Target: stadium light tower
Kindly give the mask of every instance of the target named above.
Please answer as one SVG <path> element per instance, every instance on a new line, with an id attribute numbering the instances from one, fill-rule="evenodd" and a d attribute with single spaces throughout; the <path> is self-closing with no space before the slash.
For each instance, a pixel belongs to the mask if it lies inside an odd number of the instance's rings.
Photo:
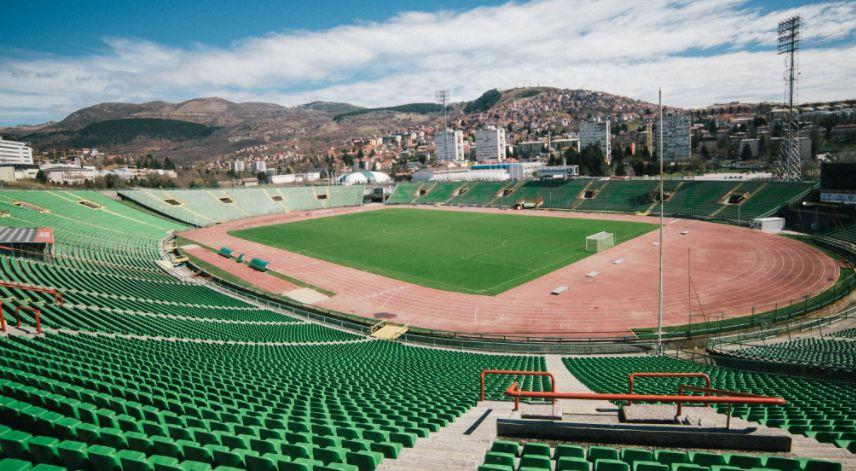
<path id="1" fill-rule="evenodd" d="M 663 325 L 663 235 L 664 209 L 664 170 L 663 139 L 663 120 L 662 91 L 659 87 L 658 92 L 659 120 L 658 133 L 659 134 L 658 153 L 660 180 L 659 190 L 660 198 L 659 225 L 658 286 L 658 316 L 657 339 L 657 351 L 659 355 L 663 353 L 662 341 Z"/>
<path id="2" fill-rule="evenodd" d="M 448 136 L 445 134 L 447 129 L 447 104 L 449 100 L 450 93 L 448 89 L 443 89 L 435 91 L 435 96 L 436 102 L 443 107 L 443 126 L 444 154 L 443 158 L 448 160 Z M 436 143 L 436 137 L 435 140 Z"/>
<path id="3" fill-rule="evenodd" d="M 780 148 L 780 159 L 777 177 L 783 180 L 797 181 L 801 179 L 801 162 L 799 148 L 799 126 L 795 110 L 798 74 L 797 69 L 796 56 L 800 43 L 800 36 L 801 16 L 795 16 L 779 23 L 778 28 L 778 38 L 777 53 L 786 55 L 786 70 L 785 74 L 786 86 L 786 112 L 783 122 L 784 134 Z"/>

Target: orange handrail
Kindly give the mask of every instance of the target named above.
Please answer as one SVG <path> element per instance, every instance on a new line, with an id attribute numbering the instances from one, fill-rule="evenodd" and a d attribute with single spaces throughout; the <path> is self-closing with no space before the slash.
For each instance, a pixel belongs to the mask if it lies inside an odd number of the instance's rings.
<path id="1" fill-rule="evenodd" d="M 0 281 L 0 286 L 10 288 L 28 291 L 47 293 L 52 295 L 56 304 L 60 305 L 64 305 L 64 299 L 61 292 L 54 288 L 48 288 L 26 285 L 14 282 Z M 17 323 L 15 327 L 21 327 L 21 322 L 20 311 L 21 309 L 33 312 L 35 316 L 36 325 L 38 334 L 43 333 L 40 321 L 40 316 L 41 312 L 39 309 L 25 306 L 17 306 L 15 310 L 15 315 Z M 2 310 L 3 303 L 0 299 L 0 331 L 7 332 L 5 317 Z"/>
<path id="2" fill-rule="evenodd" d="M 761 396 L 695 396 L 667 395 L 608 393 L 564 392 L 547 392 L 521 391 L 516 381 L 506 390 L 505 394 L 515 398 L 515 411 L 519 407 L 519 397 L 558 399 L 600 400 L 617 401 L 662 402 L 671 402 L 678 403 L 683 402 L 698 403 L 751 404 L 786 405 L 785 399 L 777 397 Z"/>
<path id="3" fill-rule="evenodd" d="M 507 375 L 541 376 L 546 376 L 550 378 L 552 392 L 556 394 L 556 384 L 554 376 L 548 372 L 516 370 L 500 370 L 488 369 L 481 372 L 481 401 L 485 401 L 485 379 L 488 374 Z M 556 403 L 554 399 L 552 403 Z M 515 381 L 514 384 L 518 384 Z M 516 410 L 517 405 L 515 407 Z"/>
<path id="4" fill-rule="evenodd" d="M 15 316 L 17 321 L 16 327 L 21 328 L 21 323 L 20 310 L 30 311 L 34 313 L 35 323 L 36 321 L 37 334 L 42 334 L 43 332 L 41 327 L 40 318 L 41 311 L 36 308 L 26 306 L 22 306 L 18 305 L 20 306 L 16 306 L 15 312 Z"/>
<path id="5" fill-rule="evenodd" d="M 698 377 L 706 379 L 706 387 L 711 388 L 711 381 L 708 374 L 699 372 L 687 372 L 683 373 L 671 372 L 634 372 L 629 375 L 628 380 L 629 385 L 628 394 L 634 394 L 634 382 L 636 378 L 643 377 L 657 377 L 661 378 L 666 377 L 680 378 L 693 377 Z M 632 401 L 627 404 L 632 405 Z"/>

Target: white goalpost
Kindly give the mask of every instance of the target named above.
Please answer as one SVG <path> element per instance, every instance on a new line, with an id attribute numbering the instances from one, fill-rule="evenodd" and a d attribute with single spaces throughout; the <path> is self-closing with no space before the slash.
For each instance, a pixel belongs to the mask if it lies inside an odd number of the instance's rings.
<path id="1" fill-rule="evenodd" d="M 586 252 L 599 252 L 614 246 L 614 235 L 615 234 L 603 231 L 586 237 Z"/>

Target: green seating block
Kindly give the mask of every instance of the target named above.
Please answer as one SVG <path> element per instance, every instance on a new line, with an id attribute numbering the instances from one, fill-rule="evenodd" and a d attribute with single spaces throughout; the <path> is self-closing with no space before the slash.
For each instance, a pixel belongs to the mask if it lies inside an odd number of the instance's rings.
<path id="1" fill-rule="evenodd" d="M 778 456 L 768 456 L 765 461 L 764 465 L 766 468 L 770 468 L 782 471 L 798 471 L 802 469 L 802 463 L 797 459 Z"/>
<path id="2" fill-rule="evenodd" d="M 116 456 L 117 452 L 114 448 L 100 445 L 93 445 L 87 448 L 87 455 L 92 466 L 97 471 L 111 471 L 121 469 L 121 464 L 119 460 Z"/>
<path id="3" fill-rule="evenodd" d="M 23 471 L 32 469 L 32 464 L 27 461 L 9 458 L 0 460 L 0 471 Z"/>
<path id="4" fill-rule="evenodd" d="M 519 469 L 534 470 L 538 470 L 551 471 L 551 465 L 550 454 L 546 456 L 540 455 L 523 455 L 520 460 Z"/>
<path id="5" fill-rule="evenodd" d="M 723 465 L 727 464 L 726 459 L 724 455 L 712 453 L 704 452 L 690 452 L 689 455 L 691 463 L 703 466 L 709 467 L 715 465 Z"/>
<path id="6" fill-rule="evenodd" d="M 379 452 L 383 454 L 385 458 L 396 459 L 400 453 L 403 447 L 403 445 L 399 443 L 385 442 L 379 443 L 372 443 L 371 447 L 371 451 Z"/>
<path id="7" fill-rule="evenodd" d="M 759 468 L 763 467 L 764 460 L 761 456 L 751 455 L 734 454 L 728 456 L 728 465 L 742 468 L 746 469 L 755 468 Z"/>
<path id="8" fill-rule="evenodd" d="M 670 471 L 670 466 L 654 461 L 638 461 L 633 463 L 633 471 Z"/>
<path id="9" fill-rule="evenodd" d="M 824 460 L 809 459 L 805 461 L 805 465 L 804 467 L 805 471 L 841 471 L 842 467 L 841 463 Z"/>
<path id="10" fill-rule="evenodd" d="M 74 441 L 62 441 L 57 447 L 58 454 L 63 465 L 70 469 L 80 469 L 85 468 L 88 463 L 87 448 L 89 447 L 85 443 Z"/>
<path id="11" fill-rule="evenodd" d="M 593 462 L 600 459 L 613 460 L 620 460 L 619 451 L 615 449 L 610 447 L 597 446 L 593 446 L 588 449 L 587 457 L 588 461 Z"/>
<path id="12" fill-rule="evenodd" d="M 187 460 L 180 463 L 180 468 L 185 471 L 209 471 L 212 469 L 210 464 L 191 460 Z"/>
<path id="13" fill-rule="evenodd" d="M 57 448 L 60 443 L 60 440 L 53 437 L 39 436 L 30 439 L 28 445 L 34 461 L 47 464 L 60 464 L 60 460 Z"/>
<path id="14" fill-rule="evenodd" d="M 672 471 L 708 471 L 708 467 L 690 463 L 677 463 L 672 465 Z"/>
<path id="15" fill-rule="evenodd" d="M 595 459 L 594 471 L 630 471 L 630 465 L 622 461 L 614 459 Z"/>
<path id="16" fill-rule="evenodd" d="M 126 450 L 121 450 L 115 455 L 119 460 L 121 467 L 123 471 L 152 471 L 153 467 L 149 462 L 145 454 L 141 452 L 132 450 L 124 449 Z"/>
<path id="17" fill-rule="evenodd" d="M 28 443 L 28 441 L 33 437 L 28 433 L 16 430 L 11 430 L 0 436 L 0 448 L 5 456 L 9 458 L 27 461 L 31 459 Z"/>
<path id="18" fill-rule="evenodd" d="M 515 461 L 515 456 L 509 453 L 493 452 L 489 452 L 485 455 L 484 464 L 494 464 L 504 466 L 509 466 L 514 467 Z"/>
<path id="19" fill-rule="evenodd" d="M 519 453 L 519 445 L 517 442 L 509 441 L 497 440 L 493 442 L 490 451 L 494 452 L 507 453 L 514 455 L 516 457 Z"/>
<path id="20" fill-rule="evenodd" d="M 500 465 L 490 464 L 483 464 L 478 467 L 478 471 L 514 471 L 514 467 Z"/>
<path id="21" fill-rule="evenodd" d="M 675 463 L 688 463 L 689 459 L 687 453 L 671 450 L 655 450 L 655 460 L 661 464 L 665 464 L 670 466 Z"/>
<path id="22" fill-rule="evenodd" d="M 654 455 L 652 451 L 648 450 L 633 448 L 626 448 L 621 450 L 620 454 L 621 458 L 620 459 L 625 462 L 632 466 L 634 462 L 639 461 L 653 461 Z"/>
<path id="23" fill-rule="evenodd" d="M 66 468 L 60 466 L 42 463 L 43 464 L 39 464 L 29 469 L 32 471 L 66 471 Z"/>
<path id="24" fill-rule="evenodd" d="M 564 457 L 585 459 L 585 449 L 579 446 L 565 445 L 557 445 L 554 452 L 553 459 L 558 460 Z"/>
<path id="25" fill-rule="evenodd" d="M 545 456 L 549 458 L 551 455 L 551 451 L 549 445 L 540 443 L 525 443 L 521 452 L 521 456 Z"/>
<path id="26" fill-rule="evenodd" d="M 177 458 L 173 457 L 158 455 L 154 455 L 149 458 L 149 463 L 153 466 L 154 471 L 183 471 Z"/>
<path id="27" fill-rule="evenodd" d="M 347 463 L 357 466 L 360 471 L 374 471 L 383 460 L 383 456 L 381 453 L 369 451 L 351 451 L 346 454 Z"/>
<path id="28" fill-rule="evenodd" d="M 558 459 L 556 463 L 556 471 L 589 471 L 591 467 L 591 463 L 586 460 L 585 458 L 568 456 L 563 456 Z"/>

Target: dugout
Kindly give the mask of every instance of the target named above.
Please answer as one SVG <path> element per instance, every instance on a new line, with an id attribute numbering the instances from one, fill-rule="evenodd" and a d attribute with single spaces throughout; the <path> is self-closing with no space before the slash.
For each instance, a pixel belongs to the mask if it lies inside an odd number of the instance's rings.
<path id="1" fill-rule="evenodd" d="M 53 229 L 49 227 L 0 227 L 0 252 L 9 255 L 35 258 L 45 260 L 49 260 L 52 256 L 54 243 L 54 236 Z"/>

